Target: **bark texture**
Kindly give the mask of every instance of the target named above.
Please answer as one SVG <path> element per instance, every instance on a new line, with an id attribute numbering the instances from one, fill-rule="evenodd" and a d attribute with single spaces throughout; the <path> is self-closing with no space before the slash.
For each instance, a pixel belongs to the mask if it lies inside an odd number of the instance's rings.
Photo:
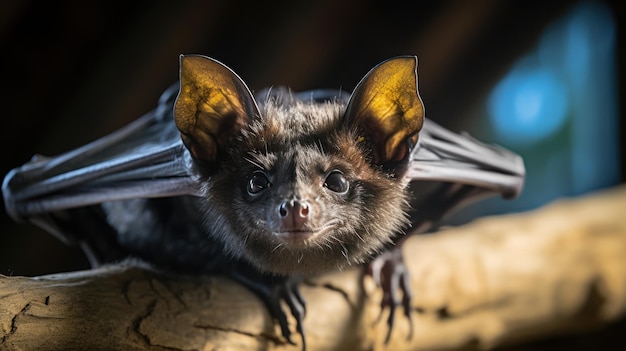
<path id="1" fill-rule="evenodd" d="M 309 350 L 417 350 L 488 349 L 543 337 L 592 329 L 624 316 L 626 311 L 626 187 L 619 187 L 597 194 L 559 201 L 532 212 L 481 219 L 464 226 L 445 229 L 434 235 L 411 237 L 404 247 L 413 293 L 413 337 L 408 341 L 409 323 L 399 310 L 389 345 L 384 346 L 387 311 L 379 313 L 380 293 L 369 278 L 362 279 L 361 269 L 354 269 L 309 280 L 302 288 L 308 307 L 305 325 Z M 245 288 L 221 276 L 188 277 L 163 275 L 140 267 L 117 265 L 94 270 L 30 278 L 0 276 L 0 350 L 299 350 L 300 346 L 287 344 L 259 299 Z"/>

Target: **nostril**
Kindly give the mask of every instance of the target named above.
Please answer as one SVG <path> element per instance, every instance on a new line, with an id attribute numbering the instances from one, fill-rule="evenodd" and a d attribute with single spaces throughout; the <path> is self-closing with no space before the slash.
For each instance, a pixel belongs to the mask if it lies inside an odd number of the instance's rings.
<path id="1" fill-rule="evenodd" d="M 300 213 L 302 217 L 304 217 L 308 216 L 309 212 L 309 207 L 306 203 L 302 203 Z"/>
<path id="2" fill-rule="evenodd" d="M 314 209 L 306 202 L 294 199 L 282 202 L 277 208 L 278 219 L 281 231 L 286 232 L 299 232 L 304 230 L 309 220 L 309 216 L 313 213 Z"/>

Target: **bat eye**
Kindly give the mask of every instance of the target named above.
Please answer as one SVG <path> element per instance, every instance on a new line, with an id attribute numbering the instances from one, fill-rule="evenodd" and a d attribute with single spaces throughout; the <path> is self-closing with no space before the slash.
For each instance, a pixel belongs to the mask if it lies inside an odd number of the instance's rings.
<path id="1" fill-rule="evenodd" d="M 324 183 L 324 186 L 332 191 L 337 193 L 344 194 L 348 191 L 349 187 L 349 183 L 341 171 L 335 170 L 330 172 L 327 177 Z"/>
<path id="2" fill-rule="evenodd" d="M 247 190 L 250 195 L 254 195 L 259 193 L 267 188 L 271 186 L 271 184 L 266 173 L 262 171 L 254 171 L 250 177 L 247 186 Z"/>

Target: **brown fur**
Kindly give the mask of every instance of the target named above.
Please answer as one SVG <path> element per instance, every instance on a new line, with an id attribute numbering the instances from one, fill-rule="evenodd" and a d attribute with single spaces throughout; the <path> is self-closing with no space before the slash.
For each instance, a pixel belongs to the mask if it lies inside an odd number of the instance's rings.
<path id="1" fill-rule="evenodd" d="M 280 92 L 259 103 L 260 116 L 253 118 L 228 146 L 219 170 L 206 182 L 205 229 L 224 243 L 229 254 L 245 259 L 263 271 L 280 274 L 315 274 L 367 261 L 386 247 L 395 236 L 399 235 L 407 224 L 407 203 L 404 185 L 378 166 L 369 163 L 370 149 L 359 139 L 359 125 L 354 125 L 349 116 L 344 117 L 345 103 L 338 101 L 318 103 L 300 101 Z M 278 210 L 279 204 L 288 199 L 299 199 L 309 203 L 310 211 L 307 229 L 318 232 L 304 242 L 295 243 L 282 240 L 279 234 Z M 255 170 L 263 170 L 268 174 L 272 185 L 258 196 L 250 196 L 245 188 L 250 176 Z M 324 187 L 325 178 L 332 170 L 340 170 L 349 181 L 349 191 L 344 195 L 335 193 Z"/>

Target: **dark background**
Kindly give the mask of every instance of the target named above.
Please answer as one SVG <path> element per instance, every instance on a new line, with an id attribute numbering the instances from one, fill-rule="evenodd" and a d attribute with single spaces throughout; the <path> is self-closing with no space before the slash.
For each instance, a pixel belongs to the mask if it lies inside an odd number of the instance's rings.
<path id="1" fill-rule="evenodd" d="M 3 83 L 0 137 L 2 152 L 0 175 L 28 161 L 33 154 L 54 155 L 78 146 L 123 126 L 153 108 L 161 92 L 177 79 L 179 54 L 201 53 L 217 59 L 232 68 L 254 91 L 270 85 L 285 85 L 297 90 L 341 87 L 350 91 L 366 72 L 381 61 L 396 55 L 414 54 L 419 56 L 419 87 L 428 117 L 453 130 L 467 129 L 480 138 L 489 138 L 490 134 L 480 129 L 476 111 L 493 88 L 519 58 L 534 48 L 545 29 L 577 5 L 579 1 L 425 1 L 413 2 L 337 0 L 303 2 L 293 1 L 256 2 L 220 1 L 73 1 L 57 2 L 35 1 L 8 1 L 0 3 L 1 74 Z M 51 236 L 30 225 L 14 223 L 3 211 L 0 215 L 0 275 L 35 275 L 86 268 L 88 263 L 77 248 L 66 247 Z M 620 1 L 599 2 L 612 12 L 616 25 L 616 76 L 620 87 L 624 79 L 624 27 Z M 522 210 L 543 204 L 546 199 L 519 201 L 518 207 L 503 207 L 501 212 Z M 619 111 L 619 147 L 623 151 L 623 113 Z M 621 174 L 613 183 L 623 182 L 624 165 L 621 161 Z M 624 91 L 616 91 L 617 101 L 624 101 Z"/>

